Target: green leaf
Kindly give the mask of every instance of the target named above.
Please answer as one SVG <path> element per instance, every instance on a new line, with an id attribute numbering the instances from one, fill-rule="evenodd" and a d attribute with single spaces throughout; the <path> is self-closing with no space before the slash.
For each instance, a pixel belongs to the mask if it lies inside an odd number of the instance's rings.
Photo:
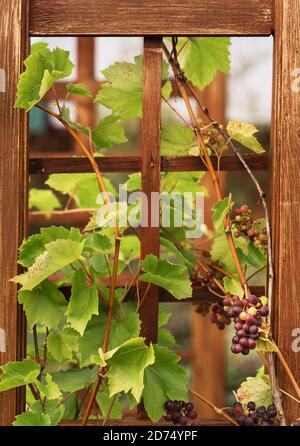
<path id="1" fill-rule="evenodd" d="M 22 360 L 24 361 L 10 362 L 6 363 L 5 365 L 1 367 L 2 371 L 0 383 L 0 392 L 8 390 L 17 387 L 33 383 L 36 379 L 40 373 L 40 369 L 39 365 L 35 362 L 29 359 Z"/>
<path id="2" fill-rule="evenodd" d="M 161 134 L 161 145 L 160 149 L 162 155 L 189 155 L 189 151 L 195 144 L 195 135 L 192 129 L 178 124 L 174 124 L 170 126 L 162 129 Z"/>
<path id="3" fill-rule="evenodd" d="M 257 407 L 262 406 L 268 407 L 273 401 L 272 397 L 272 393 L 270 384 L 263 379 L 258 377 L 248 377 L 241 385 L 237 392 L 238 397 L 240 402 L 245 405 L 250 401 L 254 401 Z"/>
<path id="4" fill-rule="evenodd" d="M 112 402 L 112 398 L 109 395 L 109 389 L 107 383 L 105 383 L 100 392 L 97 393 L 96 400 L 102 414 L 103 419 L 104 418 L 108 412 L 109 409 Z M 109 419 L 121 419 L 122 417 L 122 406 L 120 400 L 120 396 L 119 394 L 115 401 L 111 411 L 110 414 Z"/>
<path id="5" fill-rule="evenodd" d="M 231 43 L 231 39 L 228 37 L 190 37 L 183 51 L 183 68 L 185 73 L 188 78 L 194 85 L 202 90 L 209 84 L 212 82 L 218 70 L 228 75 L 230 68 L 230 52 L 229 47 Z"/>
<path id="6" fill-rule="evenodd" d="M 147 412 L 152 421 L 158 421 L 165 412 L 165 408 L 164 405 L 167 400 L 187 400 L 187 393 L 188 377 L 186 371 L 178 364 L 180 357 L 166 348 L 154 345 L 155 362 L 147 367 L 145 370 L 144 380 L 143 401 Z"/>
<path id="7" fill-rule="evenodd" d="M 163 86 L 162 91 L 162 95 L 164 99 L 168 100 L 168 99 L 170 96 L 172 92 L 172 83 L 169 81 L 167 81 Z"/>
<path id="8" fill-rule="evenodd" d="M 226 271 L 233 274 L 236 273 L 236 267 L 233 260 L 229 247 L 227 239 L 224 232 L 214 237 L 211 250 L 211 258 L 214 262 L 218 262 Z M 241 250 L 241 253 L 245 251 L 247 247 L 247 242 L 245 238 L 241 237 L 234 240 L 237 251 Z"/>
<path id="9" fill-rule="evenodd" d="M 96 379 L 98 371 L 97 367 L 92 368 L 94 369 L 86 368 L 81 369 L 75 368 L 64 371 L 52 373 L 52 377 L 54 381 L 62 392 L 76 392 L 94 383 Z"/>
<path id="10" fill-rule="evenodd" d="M 136 305 L 132 302 L 127 302 L 121 305 L 123 310 L 119 310 L 115 315 L 112 322 L 108 348 L 110 350 L 115 348 L 122 344 L 130 338 L 138 337 L 140 330 L 140 322 L 138 313 L 136 309 Z M 102 313 L 100 317 L 94 316 L 88 324 L 86 329 L 82 337 L 79 342 L 79 352 L 81 357 L 80 361 L 81 367 L 89 365 L 91 362 L 91 357 L 94 355 L 98 355 L 98 349 L 102 346 L 104 339 L 104 333 L 107 315 Z"/>
<path id="11" fill-rule="evenodd" d="M 257 269 L 260 269 L 267 265 L 267 260 L 266 255 L 264 255 L 261 251 L 261 250 L 254 246 L 254 244 L 250 242 L 248 245 L 247 261 L 253 266 Z"/>
<path id="12" fill-rule="evenodd" d="M 54 382 L 52 377 L 48 372 L 45 377 L 45 383 L 41 382 L 38 381 L 36 384 L 39 390 L 43 397 L 45 397 L 50 400 L 55 400 L 61 397 L 62 395 L 57 384 Z"/>
<path id="13" fill-rule="evenodd" d="M 158 330 L 158 343 L 160 346 L 167 347 L 173 347 L 177 345 L 176 339 L 174 337 L 170 330 L 164 327 L 159 327 Z"/>
<path id="14" fill-rule="evenodd" d="M 56 328 L 67 308 L 67 303 L 64 296 L 51 281 L 46 280 L 31 291 L 20 291 L 18 297 L 19 304 L 23 304 L 29 326 L 31 328 L 37 323 L 47 326 L 49 328 Z"/>
<path id="15" fill-rule="evenodd" d="M 139 258 L 140 252 L 140 241 L 138 237 L 134 235 L 130 235 L 122 237 L 121 241 L 120 250 L 120 259 L 124 260 L 125 262 L 129 262 L 134 259 Z"/>
<path id="16" fill-rule="evenodd" d="M 48 337 L 47 343 L 49 351 L 53 357 L 56 361 L 61 362 L 71 360 L 73 356 L 73 352 L 75 352 L 78 350 L 78 346 L 79 336 L 76 331 L 75 331 L 69 327 L 65 327 L 61 332 L 51 332 Z"/>
<path id="17" fill-rule="evenodd" d="M 47 211 L 51 212 L 55 209 L 61 208 L 61 204 L 57 198 L 54 194 L 52 190 L 31 188 L 29 192 L 29 208 L 37 208 L 37 209 L 45 212 Z"/>
<path id="18" fill-rule="evenodd" d="M 62 226 L 49 226 L 51 227 L 42 228 L 40 229 L 40 233 L 44 243 L 45 244 L 61 239 L 77 241 L 81 241 L 84 239 L 83 238 L 78 228 L 74 228 L 68 229 Z"/>
<path id="19" fill-rule="evenodd" d="M 144 338 L 134 338 L 125 342 L 112 357 L 109 361 L 109 368 L 107 375 L 109 382 L 110 396 L 112 396 L 123 391 L 126 393 L 131 392 L 137 402 L 139 401 L 143 391 L 144 385 L 144 373 L 146 368 L 151 364 L 153 364 L 155 359 L 152 345 L 148 346 L 144 343 Z"/>
<path id="20" fill-rule="evenodd" d="M 97 95 L 95 101 L 100 103 L 115 112 L 119 113 L 122 119 L 137 117 L 141 117 L 142 113 L 142 56 L 136 56 L 134 64 L 130 63 L 122 63 L 118 62 L 104 70 L 102 72 L 108 82 L 104 83 Z"/>
<path id="21" fill-rule="evenodd" d="M 69 52 L 58 48 L 51 51 L 48 49 L 47 44 L 43 43 L 32 47 L 32 53 L 24 62 L 26 69 L 21 75 L 19 80 L 16 107 L 23 108 L 28 111 L 36 104 L 38 103 L 57 80 L 62 79 L 70 75 L 74 66 L 69 57 Z"/>
<path id="22" fill-rule="evenodd" d="M 71 298 L 68 307 L 67 314 L 68 320 L 73 328 L 79 332 L 82 337 L 85 330 L 87 324 L 91 317 L 98 314 L 98 296 L 97 289 L 95 283 L 90 287 L 87 283 L 87 279 L 85 273 L 81 269 L 76 271 L 73 278 L 72 285 Z"/>
<path id="23" fill-rule="evenodd" d="M 120 117 L 112 114 L 101 119 L 98 124 L 96 128 L 92 133 L 92 138 L 96 148 L 98 149 L 107 148 L 112 148 L 113 144 L 119 144 L 127 142 L 128 140 L 125 134 L 124 127 L 120 123 Z"/>
<path id="24" fill-rule="evenodd" d="M 31 409 L 32 412 L 37 413 L 39 414 L 44 413 L 49 416 L 50 420 L 51 426 L 55 426 L 58 425 L 64 415 L 65 409 L 63 404 L 59 404 L 61 403 L 61 399 L 51 400 L 46 398 L 43 402 L 43 408 L 40 401 L 34 401 L 34 403 L 30 404 L 29 405 Z"/>
<path id="25" fill-rule="evenodd" d="M 141 188 L 141 173 L 139 172 L 138 172 L 128 175 L 128 179 L 125 184 L 127 188 L 127 191 L 131 192 L 133 191 L 140 190 Z"/>
<path id="26" fill-rule="evenodd" d="M 256 341 L 256 345 L 255 349 L 256 351 L 271 352 L 278 352 L 278 347 L 270 340 L 262 336 L 260 336 Z"/>
<path id="27" fill-rule="evenodd" d="M 160 239 L 160 245 L 165 247 L 169 252 L 173 254 L 178 262 L 178 263 L 183 264 L 190 268 L 191 267 L 193 266 L 189 259 L 184 256 L 183 252 L 179 250 L 174 243 L 163 236 L 161 236 Z"/>
<path id="28" fill-rule="evenodd" d="M 100 233 L 95 232 L 87 235 L 84 248 L 87 249 L 91 249 L 96 252 L 105 253 L 112 253 L 113 251 L 113 246 L 111 241 L 109 237 Z"/>
<path id="29" fill-rule="evenodd" d="M 225 228 L 224 227 L 224 220 L 227 215 L 229 211 L 229 197 L 228 197 L 216 202 L 212 207 L 212 217 L 214 226 L 217 232 L 221 229 Z"/>
<path id="30" fill-rule="evenodd" d="M 67 90 L 69 94 L 76 94 L 82 96 L 92 97 L 92 93 L 91 92 L 84 84 L 80 83 L 75 84 L 73 83 L 68 83 L 67 86 Z"/>
<path id="31" fill-rule="evenodd" d="M 265 151 L 257 139 L 254 134 L 258 131 L 254 125 L 238 121 L 239 120 L 232 120 L 227 125 L 227 131 L 230 137 L 256 153 L 264 153 Z"/>
<path id="32" fill-rule="evenodd" d="M 176 265 L 166 261 L 158 259 L 155 255 L 147 255 L 141 265 L 142 269 L 145 273 L 140 276 L 141 281 L 152 283 L 165 289 L 173 295 L 177 299 L 184 299 L 192 296 L 192 289 L 187 268 L 183 265 Z"/>
<path id="33" fill-rule="evenodd" d="M 49 426 L 51 425 L 51 421 L 48 414 L 41 413 L 28 411 L 16 416 L 16 417 L 15 421 L 11 424 L 13 424 L 13 426 Z"/>
<path id="34" fill-rule="evenodd" d="M 238 275 L 234 275 L 233 278 L 230 278 L 225 276 L 223 279 L 223 280 L 225 291 L 233 295 L 236 295 L 242 298 L 244 295 L 244 291 L 240 283 L 240 281 Z"/>
<path id="35" fill-rule="evenodd" d="M 71 116 L 70 110 L 64 103 L 63 106 L 61 108 L 61 117 L 64 121 L 68 123 L 70 127 L 76 130 L 77 130 L 88 137 L 91 133 L 91 131 L 90 127 L 86 126 L 84 126 L 78 122 L 76 122 L 72 121 Z"/>
<path id="36" fill-rule="evenodd" d="M 83 248 L 84 242 L 79 242 L 71 240 L 65 240 L 61 239 L 49 243 L 45 245 L 46 251 L 37 257 L 33 265 L 29 267 L 28 271 L 15 277 L 11 280 L 22 285 L 22 290 L 31 290 L 47 278 L 67 265 L 77 260 L 80 256 Z"/>

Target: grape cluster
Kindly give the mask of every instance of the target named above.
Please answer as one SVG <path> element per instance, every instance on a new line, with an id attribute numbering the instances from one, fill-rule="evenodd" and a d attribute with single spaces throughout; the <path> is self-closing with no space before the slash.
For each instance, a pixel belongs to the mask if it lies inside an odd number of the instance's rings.
<path id="1" fill-rule="evenodd" d="M 255 247 L 265 247 L 267 244 L 267 230 L 268 229 L 264 228 L 260 231 L 256 223 L 251 216 L 251 209 L 249 209 L 248 205 L 244 204 L 240 208 L 236 208 L 232 216 L 232 221 L 231 225 L 234 232 L 234 236 L 237 238 L 243 236 L 247 238 L 254 243 Z"/>
<path id="2" fill-rule="evenodd" d="M 211 306 L 211 308 L 210 321 L 214 324 L 221 330 L 222 330 L 228 325 L 231 323 L 231 320 L 224 308 L 224 306 L 223 302 L 219 302 Z"/>
<path id="3" fill-rule="evenodd" d="M 176 425 L 187 426 L 185 425 L 190 425 L 194 426 L 198 425 L 197 414 L 192 403 L 188 402 L 173 400 L 175 401 L 168 400 L 165 404 L 166 414 L 164 418 L 166 421 L 171 422 Z"/>
<path id="4" fill-rule="evenodd" d="M 263 322 L 263 317 L 267 317 L 269 310 L 267 306 L 262 304 L 261 299 L 255 295 L 251 295 L 247 298 L 240 299 L 238 296 L 232 296 L 228 295 L 223 300 L 224 310 L 229 318 L 233 319 L 234 322 L 235 334 L 232 339 L 231 351 L 235 354 L 241 353 L 245 355 L 249 354 L 250 351 L 256 347 L 256 342 L 260 335 L 260 328 Z"/>
<path id="5" fill-rule="evenodd" d="M 211 304 L 212 303 L 208 302 L 202 301 L 196 305 L 196 307 L 195 311 L 203 316 L 207 316 L 210 310 Z"/>
<path id="6" fill-rule="evenodd" d="M 275 424 L 277 413 L 276 407 L 273 404 L 267 407 L 263 406 L 256 407 L 255 402 L 249 401 L 245 409 L 240 402 L 235 402 L 232 407 L 227 410 L 228 414 L 235 419 L 240 426 L 253 426 L 257 425 L 262 426 L 270 426 Z"/>
<path id="7" fill-rule="evenodd" d="M 201 275 L 196 273 L 192 274 L 191 279 L 192 286 L 193 285 L 204 286 L 207 286 L 211 281 L 213 277 L 213 275 L 211 272 L 207 271 L 208 272 L 205 272 Z"/>
<path id="8" fill-rule="evenodd" d="M 226 142 L 224 138 L 220 133 L 218 129 L 213 126 L 211 126 L 211 127 L 203 129 L 201 132 L 202 138 L 203 138 L 203 142 L 207 145 L 214 151 L 222 151 L 224 148 Z M 201 120 L 197 120 L 200 121 L 200 125 L 205 123 Z"/>

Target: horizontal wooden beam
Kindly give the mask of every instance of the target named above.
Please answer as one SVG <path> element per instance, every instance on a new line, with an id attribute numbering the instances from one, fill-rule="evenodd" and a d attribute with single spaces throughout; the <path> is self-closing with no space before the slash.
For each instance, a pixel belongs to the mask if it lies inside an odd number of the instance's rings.
<path id="1" fill-rule="evenodd" d="M 63 36 L 85 35 L 106 36 L 117 35 L 121 36 L 152 35 L 232 35 L 238 36 L 261 35 L 270 35 L 273 28 L 273 0 L 184 0 L 180 2 L 175 0 L 162 2 L 161 0 L 74 0 L 30 0 L 30 9 L 29 31 L 32 36 Z"/>
<path id="2" fill-rule="evenodd" d="M 86 157 L 62 157 L 58 158 L 52 157 L 44 158 L 34 158 L 30 159 L 30 174 L 74 173 L 92 172 L 92 169 Z M 138 172 L 141 168 L 141 156 L 106 156 L 96 158 L 98 164 L 102 172 Z M 163 156 L 161 159 L 161 171 L 183 171 L 204 171 L 208 170 L 199 157 L 189 156 Z M 243 156 L 252 170 L 267 170 L 268 166 L 268 158 L 264 155 L 258 155 L 252 154 Z M 226 155 L 221 158 L 220 167 L 220 171 L 234 171 L 243 170 L 243 166 L 235 155 Z M 216 157 L 212 157 L 213 163 L 216 168 L 218 163 Z"/>
<path id="3" fill-rule="evenodd" d="M 159 300 L 162 304 L 164 302 L 173 303 L 192 303 L 194 304 L 202 302 L 213 302 L 211 303 L 219 302 L 220 298 L 205 288 L 200 286 L 193 286 L 193 294 L 192 298 L 187 298 L 179 300 L 173 297 L 172 295 L 162 288 L 159 288 Z M 265 287 L 261 286 L 250 286 L 251 293 L 259 296 L 264 295 L 265 291 Z M 68 300 L 71 292 L 71 286 L 64 286 L 60 288 L 63 293 Z M 130 300 L 135 299 L 136 295 L 136 290 L 133 288 L 131 288 L 128 293 L 127 299 Z"/>

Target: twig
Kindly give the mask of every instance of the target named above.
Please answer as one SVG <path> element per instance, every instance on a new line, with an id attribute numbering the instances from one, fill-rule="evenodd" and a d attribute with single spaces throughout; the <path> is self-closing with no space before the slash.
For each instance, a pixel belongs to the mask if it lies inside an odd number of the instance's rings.
<path id="1" fill-rule="evenodd" d="M 179 118 L 185 125 L 193 130 L 193 128 L 185 119 L 170 103 L 169 101 L 162 96 L 161 96 L 163 100 L 170 108 Z"/>
<path id="2" fill-rule="evenodd" d="M 284 390 L 280 388 L 280 390 L 279 388 L 280 392 L 287 396 L 299 404 L 300 404 L 300 400 L 296 398 L 295 397 Z"/>
<path id="3" fill-rule="evenodd" d="M 109 418 L 114 405 L 117 398 L 118 394 L 115 394 L 112 399 L 109 406 L 108 410 L 103 421 L 102 426 L 105 426 L 106 423 Z"/>
<path id="4" fill-rule="evenodd" d="M 189 389 L 189 392 L 193 395 L 195 396 L 203 402 L 210 407 L 219 415 L 220 415 L 232 424 L 236 426 L 238 426 L 240 425 L 223 410 L 224 409 L 219 408 L 205 398 L 197 392 L 191 389 Z"/>

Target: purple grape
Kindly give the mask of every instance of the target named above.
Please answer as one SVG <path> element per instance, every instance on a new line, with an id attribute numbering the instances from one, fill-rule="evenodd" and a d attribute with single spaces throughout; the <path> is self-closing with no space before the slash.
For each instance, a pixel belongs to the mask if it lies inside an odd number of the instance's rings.
<path id="1" fill-rule="evenodd" d="M 262 306 L 259 310 L 259 314 L 263 317 L 265 317 L 269 314 L 269 310 L 267 306 Z"/>
<path id="2" fill-rule="evenodd" d="M 251 325 L 249 328 L 250 335 L 251 334 L 256 334 L 258 331 L 258 327 L 255 325 Z"/>
<path id="3" fill-rule="evenodd" d="M 256 305 L 257 304 L 259 300 L 257 296 L 255 295 L 250 295 L 248 298 L 249 303 L 253 305 Z"/>
<path id="4" fill-rule="evenodd" d="M 250 400 L 247 404 L 247 408 L 252 411 L 255 411 L 256 407 L 256 406 L 255 402 L 251 401 Z"/>

